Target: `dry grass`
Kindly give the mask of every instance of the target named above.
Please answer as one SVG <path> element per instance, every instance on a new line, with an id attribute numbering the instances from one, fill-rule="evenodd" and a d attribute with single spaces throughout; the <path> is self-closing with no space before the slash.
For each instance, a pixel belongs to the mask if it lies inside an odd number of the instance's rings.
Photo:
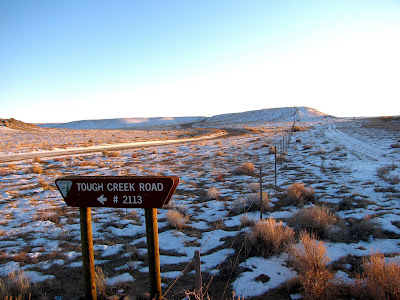
<path id="1" fill-rule="evenodd" d="M 398 166 L 397 165 L 393 163 L 394 164 L 383 165 L 385 166 L 380 167 L 377 169 L 377 173 L 378 177 L 379 177 L 388 183 L 394 185 L 400 183 L 400 178 L 398 175 L 394 175 L 393 176 L 392 171 L 396 170 Z"/>
<path id="2" fill-rule="evenodd" d="M 207 196 L 211 199 L 218 199 L 220 195 L 220 193 L 219 189 L 215 187 L 212 187 L 207 190 Z"/>
<path id="3" fill-rule="evenodd" d="M 108 151 L 104 150 L 106 151 L 102 151 L 102 156 L 107 157 L 120 157 L 121 155 L 121 151 Z"/>
<path id="4" fill-rule="evenodd" d="M 186 215 L 186 216 L 176 210 L 168 210 L 166 214 L 167 219 L 170 224 L 177 229 L 181 230 L 182 229 L 188 227 L 187 223 L 189 220 L 189 216 Z"/>
<path id="5" fill-rule="evenodd" d="M 379 253 L 373 253 L 367 258 L 363 258 L 363 266 L 364 272 L 361 274 L 357 274 L 357 279 L 350 287 L 352 296 L 356 299 L 374 299 L 378 300 L 395 299 L 400 299 L 400 261 L 385 261 L 384 255 Z"/>
<path id="6" fill-rule="evenodd" d="M 95 280 L 97 295 L 101 297 L 106 297 L 107 295 L 107 293 L 109 293 L 111 289 L 108 286 L 106 282 L 107 277 L 101 267 L 96 266 L 95 269 Z"/>
<path id="7" fill-rule="evenodd" d="M 330 230 L 338 223 L 338 218 L 333 214 L 330 211 L 326 206 L 314 206 L 306 208 L 299 211 L 288 220 L 288 222 L 295 230 L 299 232 L 305 230 L 316 235 L 321 239 L 328 238 L 330 234 Z"/>
<path id="8" fill-rule="evenodd" d="M 43 174 L 43 168 L 41 166 L 37 165 L 35 165 L 31 166 L 28 170 L 28 173 L 32 173 L 39 174 L 39 175 Z"/>
<path id="9" fill-rule="evenodd" d="M 311 187 L 307 187 L 301 182 L 297 182 L 299 183 L 294 183 L 289 186 L 287 190 L 287 195 L 289 199 L 292 203 L 294 205 L 301 207 L 308 201 L 313 201 L 314 199 L 314 189 Z"/>
<path id="10" fill-rule="evenodd" d="M 255 223 L 253 229 L 250 234 L 249 238 L 251 246 L 251 250 L 254 255 L 260 255 L 265 257 L 269 257 L 271 255 L 283 252 L 293 243 L 294 231 L 292 228 L 283 225 L 282 221 L 277 222 L 274 218 L 270 218 L 266 220 L 260 220 Z"/>
<path id="11" fill-rule="evenodd" d="M 303 231 L 300 236 L 300 244 L 292 247 L 290 251 L 290 255 L 294 260 L 294 266 L 298 272 L 299 276 L 304 292 L 304 299 L 333 299 L 332 280 L 334 278 L 334 274 L 328 267 L 329 259 L 326 254 L 326 250 L 322 242 L 318 242 L 313 235 L 311 235 Z"/>
<path id="12" fill-rule="evenodd" d="M 234 204 L 233 212 L 237 214 L 250 211 L 260 211 L 261 208 L 263 212 L 264 211 L 268 210 L 269 206 L 269 200 L 268 193 L 263 191 L 262 200 L 260 204 L 260 192 L 255 192 L 257 193 L 249 193 L 246 197 L 242 197 L 236 200 Z"/>
<path id="13" fill-rule="evenodd" d="M 39 157 L 34 157 L 32 161 L 34 163 L 42 163 L 43 162 L 41 158 Z"/>
<path id="14" fill-rule="evenodd" d="M 255 171 L 255 168 L 253 164 L 249 162 L 245 162 L 247 163 L 242 163 L 239 167 L 235 168 L 233 172 L 235 176 L 236 175 L 253 175 Z"/>
<path id="15" fill-rule="evenodd" d="M 38 181 L 39 186 L 43 188 L 43 190 L 50 190 L 51 188 L 47 181 L 45 179 L 41 178 L 39 178 Z"/>
<path id="16" fill-rule="evenodd" d="M 11 272 L 6 278 L 2 279 L 0 277 L 0 298 L 7 300 L 22 300 L 31 299 L 32 290 L 32 286 L 31 286 L 29 281 L 24 272 L 20 270 L 16 272 Z"/>
<path id="17" fill-rule="evenodd" d="M 58 212 L 54 211 L 54 209 L 49 209 L 51 208 L 39 211 L 36 212 L 33 218 L 34 221 L 50 221 L 56 224 L 60 224 L 60 216 Z"/>

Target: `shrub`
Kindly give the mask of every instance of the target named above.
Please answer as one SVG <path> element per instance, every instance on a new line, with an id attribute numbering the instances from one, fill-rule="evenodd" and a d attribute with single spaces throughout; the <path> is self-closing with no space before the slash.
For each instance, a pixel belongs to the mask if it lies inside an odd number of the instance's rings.
<path id="1" fill-rule="evenodd" d="M 358 240 L 368 241 L 368 240 L 371 235 L 377 237 L 381 237 L 382 235 L 382 231 L 379 223 L 375 222 L 370 215 L 366 215 L 363 219 L 359 220 L 357 219 L 351 218 L 348 220 L 349 228 L 348 226 L 349 236 L 349 241 L 360 241 Z"/>
<path id="2" fill-rule="evenodd" d="M 32 165 L 34 166 L 30 167 L 28 171 L 31 173 L 40 174 L 40 175 L 43 174 L 43 168 L 41 166 L 37 165 Z"/>
<path id="3" fill-rule="evenodd" d="M 400 182 L 400 178 L 399 176 L 394 174 L 392 171 L 396 170 L 398 166 L 397 165 L 393 163 L 394 164 L 383 165 L 385 166 L 380 167 L 377 169 L 377 173 L 378 177 L 382 178 L 382 179 L 391 184 L 396 184 Z"/>
<path id="4" fill-rule="evenodd" d="M 294 232 L 292 228 L 283 225 L 282 221 L 277 222 L 274 218 L 270 218 L 266 220 L 260 220 L 256 222 L 249 236 L 250 240 L 251 250 L 255 255 L 260 255 L 265 257 L 285 251 L 293 242 Z"/>
<path id="5" fill-rule="evenodd" d="M 9 300 L 16 299 L 31 299 L 32 290 L 32 286 L 31 286 L 29 281 L 24 272 L 20 270 L 16 272 L 15 271 L 11 273 L 4 279 L 0 278 L 0 299 L 11 299 Z"/>
<path id="6" fill-rule="evenodd" d="M 300 183 L 294 183 L 288 187 L 287 194 L 289 198 L 293 203 L 294 205 L 302 207 L 304 205 L 306 201 L 310 201 L 314 200 L 314 191 L 312 187 L 306 187 L 303 183 L 299 182 Z"/>
<path id="7" fill-rule="evenodd" d="M 96 291 L 98 295 L 102 297 L 106 297 L 107 295 L 107 293 L 110 289 L 107 284 L 106 279 L 107 279 L 106 275 L 102 269 L 101 267 L 96 266 L 95 269 L 95 277 Z"/>
<path id="8" fill-rule="evenodd" d="M 256 193 L 251 193 L 246 196 L 235 201 L 234 206 L 235 206 L 233 210 L 236 213 L 241 213 L 245 211 L 259 211 L 260 209 L 260 192 Z M 261 207 L 263 211 L 267 210 L 269 207 L 269 198 L 267 192 L 263 192 Z"/>
<path id="9" fill-rule="evenodd" d="M 180 211 L 172 210 L 168 210 L 166 216 L 169 223 L 176 228 L 180 230 L 188 226 L 187 223 L 189 219 L 189 216 L 186 216 L 179 212 Z"/>
<path id="10" fill-rule="evenodd" d="M 58 213 L 53 210 L 49 209 L 44 209 L 46 210 L 36 211 L 35 214 L 32 220 L 39 221 L 50 221 L 56 224 L 59 224 L 60 222 L 60 217 L 59 213 Z"/>
<path id="11" fill-rule="evenodd" d="M 220 193 L 219 189 L 215 187 L 212 187 L 207 190 L 207 196 L 212 199 L 218 199 L 220 195 Z"/>
<path id="12" fill-rule="evenodd" d="M 390 147 L 393 148 L 400 148 L 400 143 L 393 143 L 395 144 L 391 144 Z"/>
<path id="13" fill-rule="evenodd" d="M 51 188 L 50 186 L 45 179 L 41 178 L 38 179 L 39 186 L 43 188 L 43 190 L 50 190 Z"/>
<path id="14" fill-rule="evenodd" d="M 245 162 L 247 163 L 242 163 L 239 167 L 235 168 L 233 172 L 236 175 L 250 175 L 254 174 L 255 170 L 255 168 L 253 164 L 249 162 Z"/>
<path id="15" fill-rule="evenodd" d="M 309 144 L 307 144 L 303 146 L 303 150 L 308 150 L 312 148 L 313 147 Z"/>
<path id="16" fill-rule="evenodd" d="M 327 265 L 330 260 L 326 254 L 326 250 L 322 242 L 317 241 L 314 235 L 311 235 L 303 231 L 300 235 L 300 244 L 292 247 L 290 250 L 290 256 L 294 259 L 293 263 L 295 268 L 298 272 L 301 283 L 304 290 L 304 299 L 328 299 L 332 298 L 333 290 L 332 280 L 334 277 L 334 273 L 329 269 Z"/>
<path id="17" fill-rule="evenodd" d="M 286 161 L 287 159 L 285 155 L 278 155 L 276 159 L 277 163 L 281 164 L 282 163 Z"/>
<path id="18" fill-rule="evenodd" d="M 311 207 L 305 208 L 299 211 L 288 220 L 289 224 L 297 231 L 305 230 L 311 233 L 316 235 L 320 238 L 328 238 L 331 230 L 338 222 L 338 218 L 333 214 L 332 214 L 326 206 L 313 206 Z"/>
<path id="19" fill-rule="evenodd" d="M 269 152 L 267 153 L 271 154 L 275 154 L 277 151 L 276 147 L 274 146 L 269 146 Z"/>
<path id="20" fill-rule="evenodd" d="M 224 177 L 226 175 L 222 174 L 219 174 L 213 179 L 218 182 L 223 182 L 225 180 Z"/>
<path id="21" fill-rule="evenodd" d="M 357 279 L 353 284 L 351 288 L 353 296 L 358 299 L 375 299 L 379 300 L 390 299 L 400 299 L 400 266 L 399 261 L 385 261 L 384 255 L 379 253 L 375 253 L 366 258 L 363 259 L 363 267 L 364 271 L 363 274 L 357 274 Z"/>
<path id="22" fill-rule="evenodd" d="M 256 182 L 253 182 L 248 185 L 249 189 L 253 192 L 259 192 L 260 190 L 260 184 Z"/>
<path id="23" fill-rule="evenodd" d="M 42 159 L 41 158 L 36 156 L 36 157 L 33 158 L 32 162 L 35 163 L 42 163 Z"/>

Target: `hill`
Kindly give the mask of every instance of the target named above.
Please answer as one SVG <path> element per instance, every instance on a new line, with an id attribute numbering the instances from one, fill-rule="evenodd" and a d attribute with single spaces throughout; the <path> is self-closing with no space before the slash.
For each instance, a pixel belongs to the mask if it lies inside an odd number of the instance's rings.
<path id="1" fill-rule="evenodd" d="M 38 128 L 38 126 L 20 121 L 13 118 L 8 119 L 4 119 L 0 118 L 0 129 L 8 128 L 9 129 L 25 130 L 36 129 Z"/>
<path id="2" fill-rule="evenodd" d="M 210 117 L 177 117 L 141 118 L 124 118 L 116 119 L 84 120 L 65 123 L 39 124 L 39 127 L 76 129 L 170 129 L 176 127 L 188 126 L 191 125 L 201 127 L 223 127 L 258 126 L 286 126 L 294 123 L 304 125 L 312 125 L 316 123 L 330 121 L 336 118 L 311 108 L 303 107 L 285 107 L 283 108 L 277 108 L 249 111 L 238 113 L 223 114 Z"/>
<path id="3" fill-rule="evenodd" d="M 211 117 L 206 119 L 200 123 L 204 126 L 210 127 L 229 126 L 238 126 L 242 125 L 251 126 L 267 125 L 272 126 L 284 126 L 288 124 L 293 124 L 293 123 L 305 125 L 312 125 L 319 122 L 337 119 L 336 118 L 311 108 L 305 107 L 285 107 L 281 108 L 277 108 L 258 110 L 243 112 L 239 113 L 223 114 Z"/>
<path id="4" fill-rule="evenodd" d="M 205 117 L 156 117 L 154 118 L 124 118 L 110 119 L 88 120 L 75 121 L 66 123 L 55 123 L 39 124 L 40 127 L 55 128 L 78 129 L 148 129 L 169 129 L 169 128 L 183 125 L 201 121 Z"/>

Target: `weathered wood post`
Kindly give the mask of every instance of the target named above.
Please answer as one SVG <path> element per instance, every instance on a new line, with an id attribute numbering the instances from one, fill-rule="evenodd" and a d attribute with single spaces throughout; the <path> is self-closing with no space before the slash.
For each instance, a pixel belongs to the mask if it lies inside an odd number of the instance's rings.
<path id="1" fill-rule="evenodd" d="M 263 184 L 262 177 L 262 164 L 260 164 L 260 176 L 259 180 L 260 188 L 260 220 L 263 219 L 263 191 L 262 182 Z"/>
<path id="2" fill-rule="evenodd" d="M 275 165 L 274 168 L 275 166 L 274 177 L 274 184 L 276 190 L 277 187 L 277 152 L 276 154 L 277 150 L 276 146 L 274 146 L 275 151 L 274 152 Z"/>
<path id="3" fill-rule="evenodd" d="M 80 207 L 80 223 L 81 231 L 82 257 L 84 278 L 84 282 L 85 296 L 86 300 L 97 300 L 97 295 L 95 279 L 94 253 L 93 248 L 92 230 L 91 221 L 91 207 Z"/>
<path id="4" fill-rule="evenodd" d="M 199 300 L 203 300 L 202 280 L 201 269 L 201 265 L 200 252 L 201 251 L 197 250 L 195 252 L 195 268 L 196 286 L 196 290 L 198 294 L 198 298 Z"/>
<path id="5" fill-rule="evenodd" d="M 159 249 L 158 228 L 157 217 L 157 208 L 145 208 L 145 214 L 146 230 L 147 242 L 148 256 L 149 270 L 150 292 L 150 299 L 162 299 L 161 282 L 160 266 Z"/>

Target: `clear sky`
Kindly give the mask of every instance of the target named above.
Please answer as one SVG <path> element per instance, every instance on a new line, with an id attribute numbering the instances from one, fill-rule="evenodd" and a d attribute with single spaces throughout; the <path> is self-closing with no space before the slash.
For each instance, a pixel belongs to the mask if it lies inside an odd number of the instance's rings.
<path id="1" fill-rule="evenodd" d="M 64 122 L 73 120 L 136 117 L 212 116 L 218 114 L 287 106 L 308 106 L 335 116 L 367 116 L 400 115 L 400 0 L 299 0 L 221 1 L 217 0 L 187 1 L 138 1 L 130 0 L 106 1 L 2 0 L 0 4 L 0 118 L 14 118 L 28 122 Z"/>

